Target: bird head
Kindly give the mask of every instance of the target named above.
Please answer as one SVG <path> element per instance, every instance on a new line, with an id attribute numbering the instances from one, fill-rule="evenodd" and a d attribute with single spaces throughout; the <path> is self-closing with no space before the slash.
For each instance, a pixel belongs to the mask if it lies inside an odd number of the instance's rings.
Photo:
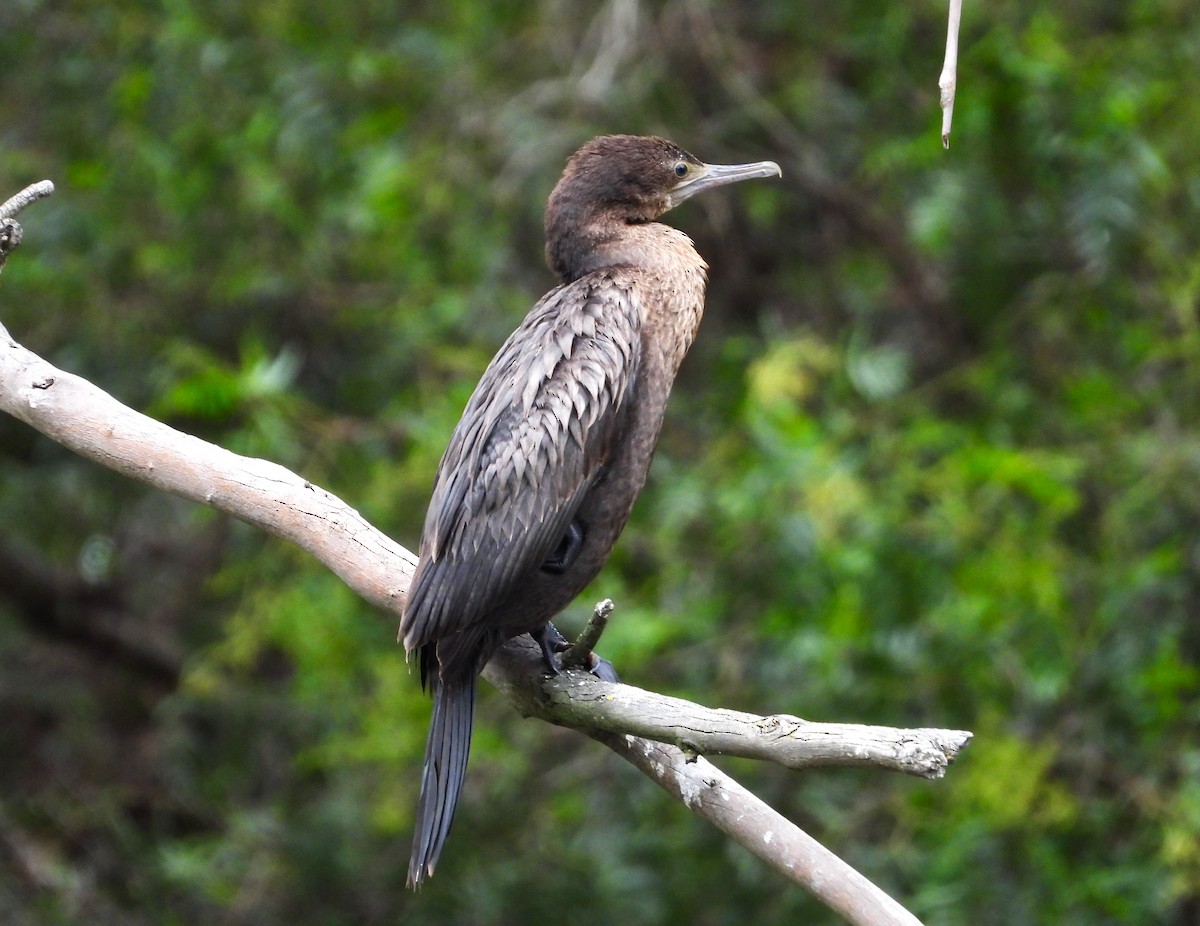
<path id="1" fill-rule="evenodd" d="M 652 221 L 698 192 L 741 180 L 782 176 L 779 166 L 770 161 L 731 165 L 707 164 L 668 140 L 651 136 L 612 135 L 595 138 L 572 155 L 550 199 L 547 212 L 547 225 L 554 210 L 586 214 L 604 213 L 627 223 Z"/>

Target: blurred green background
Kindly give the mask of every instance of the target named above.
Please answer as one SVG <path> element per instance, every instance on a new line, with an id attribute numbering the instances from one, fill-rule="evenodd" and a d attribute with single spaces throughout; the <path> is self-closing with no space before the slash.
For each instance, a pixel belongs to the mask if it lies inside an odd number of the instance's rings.
<path id="1" fill-rule="evenodd" d="M 941 150 L 936 86 L 946 33 L 944 2 L 538 2 L 258 0 L 5 0 L 0 6 L 0 199 L 45 176 L 59 191 L 23 214 L 27 240 L 0 278 L 0 318 L 19 341 L 152 415 L 239 452 L 273 459 L 332 489 L 405 544 L 415 548 L 434 468 L 464 401 L 493 351 L 552 280 L 542 261 L 541 209 L 568 153 L 595 133 L 661 133 L 709 161 L 779 160 L 785 179 L 733 187 L 673 213 L 712 266 L 706 325 L 681 374 L 650 483 L 608 568 L 562 621 L 575 628 L 599 596 L 619 607 L 602 649 L 630 682 L 715 705 L 829 720 L 970 728 L 977 740 L 940 784 L 869 771 L 788 772 L 744 761 L 721 764 L 933 924 L 1192 924 L 1200 921 L 1200 552 L 1200 8 L 1184 0 L 966 3 L 953 148 Z M 245 526 L 90 466 L 13 420 L 0 419 L 0 921 L 13 924 L 274 924 L 623 922 L 641 924 L 835 923 L 837 919 L 582 736 L 523 720 L 485 687 L 465 800 L 436 879 L 416 897 L 402 889 L 429 707 L 395 643 L 395 619 L 368 608 L 308 557 Z"/>

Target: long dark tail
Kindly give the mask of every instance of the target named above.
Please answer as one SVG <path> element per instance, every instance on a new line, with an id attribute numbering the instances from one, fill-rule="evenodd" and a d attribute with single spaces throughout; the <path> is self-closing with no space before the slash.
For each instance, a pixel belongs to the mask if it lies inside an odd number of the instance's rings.
<path id="1" fill-rule="evenodd" d="M 409 887 L 419 887 L 433 872 L 448 834 L 465 777 L 473 725 L 475 689 L 475 677 L 471 675 L 465 679 L 434 683 L 434 699 L 431 725 L 427 743 L 419 802 L 407 882 Z"/>

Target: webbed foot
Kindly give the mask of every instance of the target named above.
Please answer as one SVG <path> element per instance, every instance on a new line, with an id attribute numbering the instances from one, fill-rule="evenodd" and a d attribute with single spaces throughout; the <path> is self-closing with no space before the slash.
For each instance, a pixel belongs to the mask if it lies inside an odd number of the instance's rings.
<path id="1" fill-rule="evenodd" d="M 540 628 L 530 633 L 532 637 L 539 646 L 546 669 L 552 675 L 560 675 L 561 669 L 557 656 L 569 648 L 570 644 L 562 634 L 556 629 L 552 623 L 548 622 Z"/>
<path id="2" fill-rule="evenodd" d="M 590 653 L 592 663 L 588 671 L 598 678 L 609 683 L 618 684 L 620 680 L 614 666 L 609 660 L 605 659 L 594 652 Z"/>
<path id="3" fill-rule="evenodd" d="M 549 622 L 530 634 L 539 647 L 546 669 L 552 675 L 559 675 L 562 670 L 559 655 L 571 647 L 570 642 Z M 593 652 L 589 654 L 590 659 L 589 672 L 605 682 L 618 683 L 619 677 L 612 663 Z"/>

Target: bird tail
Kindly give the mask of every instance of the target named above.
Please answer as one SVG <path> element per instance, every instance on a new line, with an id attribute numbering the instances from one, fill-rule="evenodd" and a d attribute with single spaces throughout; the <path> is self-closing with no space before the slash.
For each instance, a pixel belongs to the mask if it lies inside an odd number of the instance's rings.
<path id="1" fill-rule="evenodd" d="M 473 725 L 475 690 L 475 678 L 472 674 L 466 679 L 434 682 L 434 701 L 431 725 L 426 750 L 415 830 L 407 880 L 408 887 L 419 887 L 433 872 L 448 834 L 465 777 Z"/>

